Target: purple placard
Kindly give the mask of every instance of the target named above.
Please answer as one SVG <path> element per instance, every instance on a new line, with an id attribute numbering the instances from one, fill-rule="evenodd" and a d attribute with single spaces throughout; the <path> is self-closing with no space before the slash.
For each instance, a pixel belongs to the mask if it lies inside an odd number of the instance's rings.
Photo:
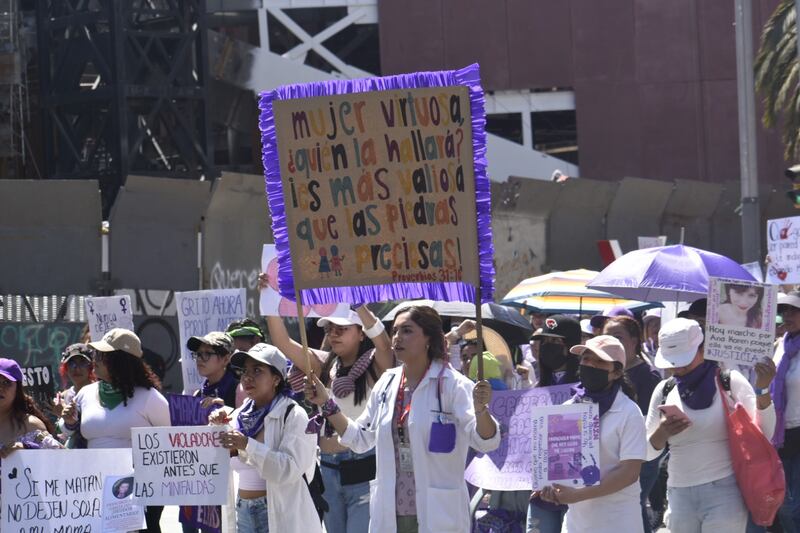
<path id="1" fill-rule="evenodd" d="M 208 416 L 213 408 L 205 408 L 201 407 L 202 398 L 198 396 L 181 395 L 171 393 L 167 394 L 171 424 L 175 426 L 196 425 L 208 425 Z M 179 521 L 191 527 L 198 528 L 207 533 L 222 533 L 222 519 L 221 506 L 180 506 Z"/>
<path id="2" fill-rule="evenodd" d="M 172 426 L 204 425 L 208 424 L 208 416 L 213 408 L 204 408 L 201 406 L 202 398 L 198 396 L 182 395 L 169 393 L 167 397 L 168 401 L 171 422 Z"/>
<path id="3" fill-rule="evenodd" d="M 501 444 L 496 450 L 487 454 L 480 454 L 471 461 L 465 472 L 465 479 L 473 485 L 490 490 L 531 490 L 531 478 L 532 428 L 531 422 L 533 409 L 539 406 L 560 404 L 570 399 L 572 384 L 521 390 L 505 391 L 493 391 L 490 411 L 500 424 L 501 436 Z"/>
<path id="4" fill-rule="evenodd" d="M 286 205 L 285 203 L 275 115 L 273 104 L 279 101 L 334 96 L 367 92 L 461 86 L 467 89 L 470 107 L 470 124 L 472 136 L 472 160 L 475 195 L 475 214 L 477 218 L 477 272 L 475 278 L 480 286 L 482 302 L 493 302 L 494 278 L 490 185 L 487 174 L 484 93 L 480 85 L 479 66 L 474 64 L 462 69 L 450 71 L 426 72 L 351 80 L 336 80 L 283 86 L 271 91 L 261 93 L 259 101 L 260 115 L 259 126 L 262 133 L 263 164 L 265 172 L 267 198 L 271 214 L 274 239 L 278 255 L 278 285 L 280 294 L 289 299 L 295 299 L 295 283 Z M 333 303 L 360 303 L 404 299 L 428 298 L 441 301 L 461 301 L 472 302 L 476 300 L 476 287 L 461 278 L 458 271 L 453 278 L 449 269 L 440 269 L 437 278 L 398 275 L 392 283 L 364 285 L 334 286 L 324 281 L 331 279 L 331 270 L 336 273 L 334 246 L 331 250 L 330 263 L 324 246 L 312 252 L 320 257 L 306 259 L 319 264 L 319 286 L 305 287 L 300 291 L 303 303 L 309 305 Z M 416 150 L 421 150 L 421 138 L 419 143 L 414 145 Z M 355 261 L 354 256 L 343 260 Z"/>

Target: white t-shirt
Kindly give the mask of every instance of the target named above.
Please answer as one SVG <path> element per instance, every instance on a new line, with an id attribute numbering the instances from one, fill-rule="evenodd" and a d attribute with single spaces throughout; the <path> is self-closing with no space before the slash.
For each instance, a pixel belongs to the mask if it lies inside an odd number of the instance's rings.
<path id="1" fill-rule="evenodd" d="M 121 403 L 111 410 L 106 409 L 99 403 L 99 381 L 83 387 L 75 397 L 76 408 L 80 413 L 80 432 L 88 442 L 88 448 L 131 448 L 131 427 L 171 426 L 168 402 L 155 388 L 147 389 L 136 386 L 133 398 L 127 399 L 127 405 Z"/>
<path id="2" fill-rule="evenodd" d="M 800 427 L 800 356 L 795 356 L 791 361 L 785 378 L 786 406 L 784 415 L 785 429 Z M 777 366 L 780 362 L 784 354 L 782 341 L 780 342 L 775 354 L 774 361 Z"/>
<path id="3" fill-rule="evenodd" d="M 586 500 L 570 505 L 564 521 L 563 531 L 569 533 L 576 532 L 609 533 L 624 532 L 635 533 L 643 531 L 643 527 L 640 502 L 640 486 L 637 481 L 616 492 L 605 496 Z M 647 453 L 644 419 L 638 406 L 620 390 L 610 408 L 600 419 L 600 456 L 598 461 L 602 479 L 623 460 L 645 460 Z"/>
<path id="4" fill-rule="evenodd" d="M 692 423 L 687 429 L 669 438 L 670 456 L 668 471 L 668 485 L 674 487 L 690 487 L 722 479 L 734 474 L 732 466 L 728 440 L 727 425 L 719 391 L 715 394 L 711 405 L 705 409 L 694 410 L 685 405 L 680 399 L 677 383 L 668 394 L 665 404 L 678 406 L 686 413 Z M 730 374 L 730 393 L 728 402 L 731 407 L 737 402 L 741 403 L 750 416 L 755 420 L 767 438 L 771 438 L 775 428 L 775 413 L 773 405 L 763 410 L 757 410 L 755 393 L 751 385 L 738 371 L 732 370 Z M 657 385 L 652 396 L 646 422 L 648 441 L 648 459 L 653 459 L 662 453 L 650 445 L 649 438 L 659 426 L 661 418 L 659 408 L 666 379 Z"/>

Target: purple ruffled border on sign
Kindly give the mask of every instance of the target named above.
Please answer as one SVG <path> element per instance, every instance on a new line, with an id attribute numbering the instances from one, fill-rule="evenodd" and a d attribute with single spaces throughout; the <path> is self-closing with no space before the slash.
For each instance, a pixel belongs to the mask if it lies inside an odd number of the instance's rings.
<path id="1" fill-rule="evenodd" d="M 272 219 L 272 226 L 278 261 L 278 287 L 281 295 L 293 300 L 295 292 L 288 233 L 272 104 L 276 100 L 306 98 L 373 91 L 460 85 L 468 87 L 471 111 L 479 259 L 479 271 L 482 302 L 493 302 L 494 285 L 493 244 L 492 237 L 490 183 L 487 173 L 484 93 L 480 84 L 479 65 L 474 64 L 462 69 L 452 71 L 422 72 L 393 76 L 348 80 L 337 80 L 284 86 L 260 94 L 259 103 L 260 115 L 259 119 L 262 141 L 262 158 L 265 176 L 267 200 Z M 327 287 L 301 290 L 301 298 L 305 305 L 348 302 L 361 303 L 403 299 L 428 298 L 433 300 L 475 302 L 476 289 L 466 282 L 426 282 L 422 283 L 399 283 L 346 287 Z"/>

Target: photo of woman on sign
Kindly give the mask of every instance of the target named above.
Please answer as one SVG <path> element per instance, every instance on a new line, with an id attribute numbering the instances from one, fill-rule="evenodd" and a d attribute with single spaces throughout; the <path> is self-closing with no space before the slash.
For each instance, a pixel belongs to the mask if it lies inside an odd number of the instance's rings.
<path id="1" fill-rule="evenodd" d="M 721 303 L 718 312 L 718 321 L 719 325 L 725 325 L 759 329 L 762 327 L 762 302 L 764 294 L 764 287 L 727 283 L 722 285 Z"/>

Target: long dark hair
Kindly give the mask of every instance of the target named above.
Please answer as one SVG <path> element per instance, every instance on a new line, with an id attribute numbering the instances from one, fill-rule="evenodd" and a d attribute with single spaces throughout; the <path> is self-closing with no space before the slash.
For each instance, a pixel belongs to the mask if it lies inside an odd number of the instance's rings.
<path id="1" fill-rule="evenodd" d="M 119 350 L 110 352 L 97 352 L 102 356 L 110 378 L 110 384 L 120 391 L 123 396 L 123 405 L 127 405 L 127 399 L 134 397 L 134 390 L 136 386 L 148 389 L 153 388 L 160 390 L 161 384 L 159 379 L 144 360 L 124 351 Z"/>
<path id="2" fill-rule="evenodd" d="M 403 309 L 396 314 L 396 317 L 402 314 L 409 314 L 409 318 L 423 330 L 424 335 L 429 338 L 429 346 L 427 356 L 429 360 L 445 359 L 447 354 L 446 347 L 446 343 L 443 331 L 443 323 L 441 317 L 437 311 L 431 307 L 425 306 L 412 305 Z"/>
<path id="3" fill-rule="evenodd" d="M 762 311 L 761 307 L 764 293 L 763 287 L 759 287 L 747 285 L 733 284 L 727 284 L 725 290 L 725 295 L 729 303 L 731 302 L 730 295 L 731 290 L 741 295 L 751 289 L 757 292 L 758 297 L 755 304 L 747 311 L 747 316 L 746 327 L 761 328 L 762 324 Z"/>
<path id="4" fill-rule="evenodd" d="M 45 426 L 47 430 L 51 435 L 55 435 L 56 431 L 55 427 L 48 417 L 41 411 L 32 397 L 25 392 L 22 383 L 18 381 L 16 384 L 15 396 L 11 406 L 11 417 L 13 424 L 21 429 L 25 428 L 27 422 L 28 416 L 33 416 L 39 419 Z"/>
<path id="5" fill-rule="evenodd" d="M 624 368 L 622 364 L 615 361 L 613 365 L 615 371 L 621 371 L 621 376 L 614 381 L 620 383 L 621 389 L 632 401 L 637 402 L 637 394 L 635 389 L 627 374 L 624 372 Z"/>
<path id="6" fill-rule="evenodd" d="M 367 371 L 371 377 L 374 384 L 377 381 L 378 377 L 374 367 L 375 362 L 374 358 L 366 372 L 362 373 L 355 381 L 354 400 L 354 405 L 359 405 L 367 398 Z M 331 368 L 338 359 L 339 364 L 336 370 L 336 377 L 340 377 L 346 375 L 349 371 L 351 367 L 344 367 L 341 363 L 340 357 L 330 350 L 327 357 L 322 365 L 320 379 L 324 385 L 329 386 L 331 381 L 330 376 Z M 357 357 L 359 357 L 368 351 L 374 348 L 372 341 L 364 335 L 357 350 Z"/>

